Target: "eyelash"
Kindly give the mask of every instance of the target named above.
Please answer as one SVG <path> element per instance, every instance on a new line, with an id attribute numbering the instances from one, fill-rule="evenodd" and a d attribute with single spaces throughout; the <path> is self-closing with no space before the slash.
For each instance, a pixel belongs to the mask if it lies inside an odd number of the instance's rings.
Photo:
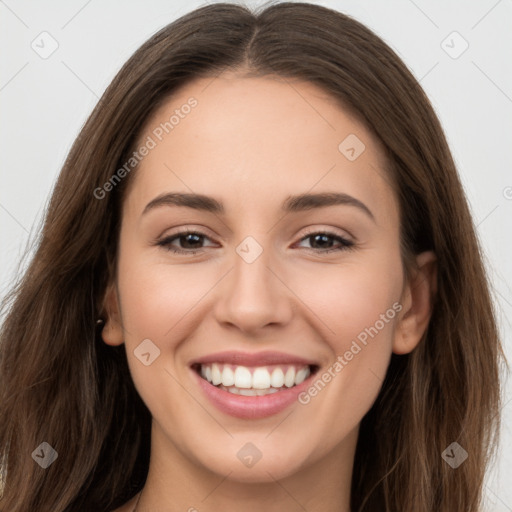
<path id="1" fill-rule="evenodd" d="M 353 249 L 355 244 L 352 241 L 348 240 L 341 236 L 331 232 L 325 231 L 313 231 L 308 232 L 299 240 L 301 242 L 316 235 L 323 235 L 336 240 L 341 244 L 339 247 L 333 248 L 329 248 L 324 250 L 312 248 L 308 249 L 322 255 L 328 253 Z M 180 249 L 169 245 L 175 240 L 188 235 L 197 235 L 205 238 L 209 238 L 207 235 L 199 231 L 185 230 L 172 235 L 157 242 L 157 244 L 167 250 L 177 254 L 184 254 L 193 255 L 201 251 L 203 249 Z"/>

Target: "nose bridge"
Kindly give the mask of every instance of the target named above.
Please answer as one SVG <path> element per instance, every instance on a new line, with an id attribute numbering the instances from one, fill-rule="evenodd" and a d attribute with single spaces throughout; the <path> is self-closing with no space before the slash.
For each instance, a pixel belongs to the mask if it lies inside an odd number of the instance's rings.
<path id="1" fill-rule="evenodd" d="M 227 277 L 227 281 L 217 300 L 216 314 L 219 322 L 227 322 L 238 326 L 241 330 L 246 331 L 256 330 L 269 324 L 279 324 L 289 321 L 292 310 L 287 290 L 270 269 L 276 260 L 275 256 L 269 246 L 268 238 L 260 237 L 261 243 L 254 237 L 248 235 L 236 248 L 232 258 L 233 268 Z"/>

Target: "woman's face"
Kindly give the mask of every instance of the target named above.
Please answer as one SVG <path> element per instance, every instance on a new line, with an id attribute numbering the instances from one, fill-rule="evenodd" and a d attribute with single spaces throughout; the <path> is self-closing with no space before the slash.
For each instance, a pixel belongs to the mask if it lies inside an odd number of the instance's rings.
<path id="1" fill-rule="evenodd" d="M 378 395 L 393 350 L 398 342 L 404 283 L 399 245 L 399 217 L 397 201 L 384 171 L 384 157 L 379 144 L 366 128 L 338 107 L 322 90 L 309 83 L 270 78 L 241 78 L 226 73 L 214 79 L 200 79 L 183 88 L 151 117 L 137 147 L 148 148 L 132 178 L 122 212 L 116 291 L 108 296 L 113 314 L 104 338 L 109 344 L 125 343 L 133 382 L 153 417 L 152 458 L 171 453 L 194 466 L 240 481 L 266 481 L 283 478 L 320 462 L 352 459 L 359 423 Z M 177 236 L 187 230 L 197 234 Z"/>

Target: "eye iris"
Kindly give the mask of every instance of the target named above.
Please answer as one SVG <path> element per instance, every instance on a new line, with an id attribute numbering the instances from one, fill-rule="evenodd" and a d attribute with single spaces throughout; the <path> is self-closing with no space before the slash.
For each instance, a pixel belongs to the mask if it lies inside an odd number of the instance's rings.
<path id="1" fill-rule="evenodd" d="M 314 247 L 319 241 L 320 243 L 319 249 L 320 248 L 330 248 L 332 245 L 332 237 L 328 235 L 324 234 L 318 234 L 310 236 L 310 240 L 314 241 L 311 245 Z"/>
<path id="2" fill-rule="evenodd" d="M 190 243 L 195 244 L 193 243 L 199 244 L 202 240 L 202 235 L 195 234 L 193 233 L 188 233 L 190 234 L 183 235 L 179 237 L 182 247 L 187 248 L 197 248 L 199 247 L 195 246 L 190 247 Z M 190 239 L 192 238 L 193 240 Z"/>

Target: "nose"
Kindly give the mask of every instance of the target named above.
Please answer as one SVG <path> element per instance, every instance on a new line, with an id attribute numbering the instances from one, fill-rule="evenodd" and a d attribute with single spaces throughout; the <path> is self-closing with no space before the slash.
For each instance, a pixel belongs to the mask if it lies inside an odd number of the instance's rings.
<path id="1" fill-rule="evenodd" d="M 269 252 L 264 250 L 256 260 L 249 263 L 236 253 L 234 259 L 234 267 L 223 280 L 223 285 L 217 291 L 215 307 L 215 317 L 220 324 L 234 326 L 246 334 L 254 334 L 267 326 L 283 326 L 291 320 L 293 312 L 293 295 L 280 276 L 278 268 L 273 268 Z"/>

